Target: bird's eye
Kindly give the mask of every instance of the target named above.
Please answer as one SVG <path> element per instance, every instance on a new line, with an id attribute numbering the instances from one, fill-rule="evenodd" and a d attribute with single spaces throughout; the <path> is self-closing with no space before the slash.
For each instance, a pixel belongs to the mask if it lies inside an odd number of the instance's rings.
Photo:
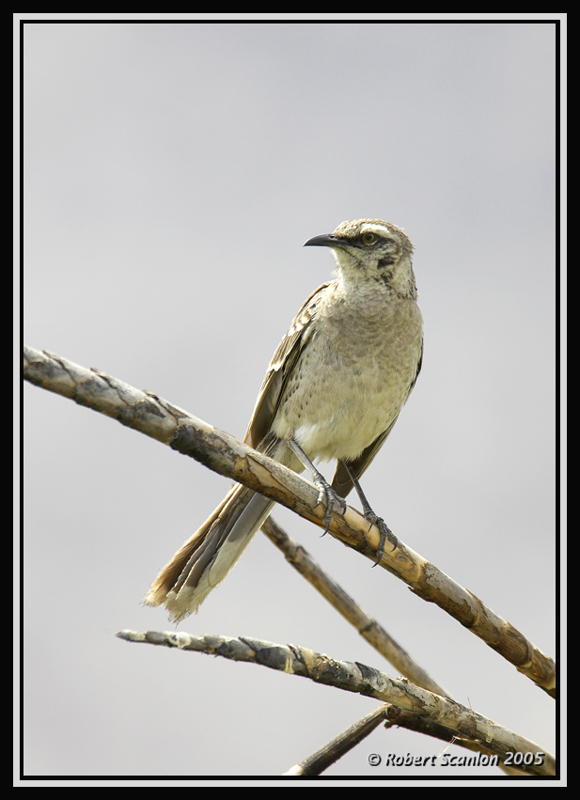
<path id="1" fill-rule="evenodd" d="M 375 243 L 375 242 L 377 238 L 375 234 L 371 232 L 367 232 L 362 235 L 362 240 L 364 244 L 369 245 Z"/>

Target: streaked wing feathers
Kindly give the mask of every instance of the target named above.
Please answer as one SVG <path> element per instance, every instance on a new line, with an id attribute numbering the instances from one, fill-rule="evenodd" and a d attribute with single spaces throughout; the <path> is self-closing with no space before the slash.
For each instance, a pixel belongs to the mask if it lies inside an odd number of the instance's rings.
<path id="1" fill-rule="evenodd" d="M 295 365 L 301 351 L 307 341 L 311 331 L 311 323 L 315 317 L 321 301 L 328 288 L 334 282 L 327 282 L 318 287 L 307 299 L 295 317 L 287 333 L 281 341 L 271 360 L 259 393 L 251 420 L 244 438 L 244 442 L 255 448 L 260 449 L 260 443 L 264 441 L 270 430 L 287 380 Z"/>

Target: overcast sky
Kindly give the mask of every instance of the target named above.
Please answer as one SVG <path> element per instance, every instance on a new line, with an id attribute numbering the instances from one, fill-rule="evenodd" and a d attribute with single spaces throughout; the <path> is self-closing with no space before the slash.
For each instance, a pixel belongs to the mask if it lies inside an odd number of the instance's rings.
<path id="1" fill-rule="evenodd" d="M 24 26 L 24 341 L 153 392 L 217 427 L 242 438 L 269 359 L 301 302 L 334 270 L 331 253 L 302 243 L 352 218 L 377 217 L 403 227 L 415 245 L 414 264 L 425 323 L 425 354 L 421 377 L 391 436 L 364 478 L 368 498 L 401 540 L 475 594 L 551 657 L 556 655 L 555 596 L 556 44 L 554 23 L 413 22 L 75 23 L 45 21 Z M 156 573 L 221 500 L 230 483 L 146 437 L 60 397 L 26 384 L 24 474 L 24 764 L 29 776 L 278 776 L 377 706 L 375 701 L 255 666 L 122 642 L 113 635 L 120 629 L 171 630 L 165 611 L 140 605 Z M 555 752 L 554 702 L 502 658 L 442 611 L 414 596 L 402 583 L 289 512 L 276 510 L 274 517 L 457 701 Z M 227 579 L 178 630 L 290 642 L 396 674 L 292 569 L 260 533 Z M 395 770 L 368 766 L 368 753 L 438 755 L 442 743 L 405 731 L 380 729 L 327 772 L 328 776 L 394 777 Z M 499 771 L 439 769 L 437 777 L 500 775 Z"/>

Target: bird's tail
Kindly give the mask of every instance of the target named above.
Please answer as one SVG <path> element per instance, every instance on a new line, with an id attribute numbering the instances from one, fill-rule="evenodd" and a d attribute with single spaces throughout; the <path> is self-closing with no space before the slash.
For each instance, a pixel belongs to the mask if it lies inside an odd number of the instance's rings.
<path id="1" fill-rule="evenodd" d="M 158 606 L 165 604 L 172 620 L 177 622 L 197 610 L 210 591 L 222 581 L 233 567 L 250 541 L 272 510 L 273 502 L 242 485 L 234 486 L 222 502 L 208 519 L 182 547 L 160 573 L 151 586 L 144 601 L 148 605 Z"/>

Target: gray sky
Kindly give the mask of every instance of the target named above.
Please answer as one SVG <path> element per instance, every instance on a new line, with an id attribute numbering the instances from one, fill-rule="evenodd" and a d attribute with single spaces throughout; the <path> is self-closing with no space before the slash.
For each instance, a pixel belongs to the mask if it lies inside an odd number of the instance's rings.
<path id="1" fill-rule="evenodd" d="M 24 36 L 24 341 L 153 392 L 222 429 L 242 438 L 269 358 L 305 296 L 332 274 L 332 254 L 301 244 L 351 218 L 378 217 L 403 227 L 415 245 L 415 268 L 425 325 L 425 362 L 416 388 L 384 448 L 365 477 L 366 494 L 400 539 L 483 600 L 549 655 L 555 656 L 555 27 L 547 22 L 473 23 L 193 23 L 26 24 Z M 374 701 L 254 666 L 159 648 L 131 646 L 113 636 L 119 628 L 171 630 L 165 611 L 139 605 L 153 577 L 220 501 L 229 482 L 153 441 L 55 395 L 25 387 L 24 581 L 24 764 L 28 776 L 277 776 L 376 707 Z M 457 622 L 414 596 L 402 583 L 285 510 L 274 517 L 458 701 L 555 752 L 554 702 Z M 227 580 L 179 630 L 298 643 L 339 659 L 368 663 L 393 675 L 393 670 L 297 576 L 267 539 L 259 533 Z M 392 777 L 395 771 L 367 765 L 368 753 L 437 755 L 442 744 L 402 730 L 377 731 L 326 775 Z M 439 777 L 500 774 L 438 769 Z"/>

